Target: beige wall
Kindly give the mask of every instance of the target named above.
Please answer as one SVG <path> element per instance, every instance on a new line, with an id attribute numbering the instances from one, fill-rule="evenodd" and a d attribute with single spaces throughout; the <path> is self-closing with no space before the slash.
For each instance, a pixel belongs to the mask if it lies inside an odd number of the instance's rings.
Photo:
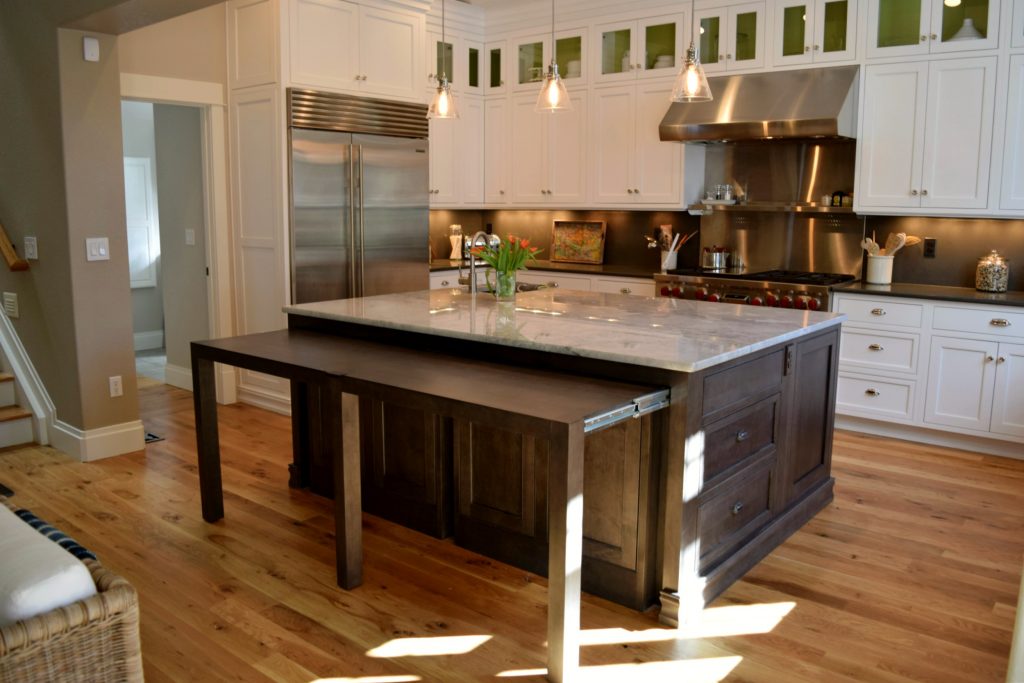
<path id="1" fill-rule="evenodd" d="M 163 302 L 165 325 L 165 343 L 168 364 L 189 370 L 191 366 L 189 342 L 209 338 L 205 237 L 205 211 L 201 117 L 200 109 L 194 107 L 165 105 L 155 105 L 154 110 L 158 186 L 160 190 L 159 211 L 160 215 L 161 268 L 163 276 Z M 187 245 L 185 236 L 186 229 L 195 230 L 195 245 Z"/>
<path id="2" fill-rule="evenodd" d="M 120 69 L 124 73 L 132 73 L 211 82 L 226 83 L 226 18 L 225 5 L 221 3 L 119 36 Z"/>

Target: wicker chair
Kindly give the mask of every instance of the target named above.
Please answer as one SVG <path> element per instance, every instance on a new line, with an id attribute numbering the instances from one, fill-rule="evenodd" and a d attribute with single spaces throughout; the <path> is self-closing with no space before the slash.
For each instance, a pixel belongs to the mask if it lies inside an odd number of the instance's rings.
<path id="1" fill-rule="evenodd" d="M 91 597 L 14 624 L 0 628 L 0 681 L 9 682 L 67 681 L 77 683 L 142 682 L 143 676 L 139 631 L 139 610 L 137 593 L 129 582 L 106 569 L 96 560 L 84 560 L 97 587 L 97 594 Z M 0 502 L 13 510 L 14 506 L 0 496 Z"/>

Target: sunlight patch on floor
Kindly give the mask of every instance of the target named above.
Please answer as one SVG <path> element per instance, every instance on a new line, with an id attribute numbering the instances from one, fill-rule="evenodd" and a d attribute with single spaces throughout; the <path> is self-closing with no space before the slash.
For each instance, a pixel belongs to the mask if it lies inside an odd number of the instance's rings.
<path id="1" fill-rule="evenodd" d="M 420 676 L 412 675 L 386 675 L 384 676 L 372 676 L 360 677 L 338 678 L 322 678 L 311 681 L 311 683 L 411 683 L 423 680 Z"/>
<path id="2" fill-rule="evenodd" d="M 367 656 L 381 658 L 456 655 L 469 653 L 492 638 L 489 634 L 468 636 L 415 637 L 394 639 L 368 651 Z"/>
<path id="3" fill-rule="evenodd" d="M 643 683 L 669 682 L 676 683 L 683 681 L 687 683 L 717 683 L 725 679 L 743 660 L 739 655 L 727 657 L 706 658 L 677 661 L 630 663 L 580 667 L 578 680 L 582 683 L 621 683 L 628 680 L 644 681 Z M 547 669 L 524 669 L 503 671 L 497 674 L 497 678 L 511 678 L 545 676 Z"/>

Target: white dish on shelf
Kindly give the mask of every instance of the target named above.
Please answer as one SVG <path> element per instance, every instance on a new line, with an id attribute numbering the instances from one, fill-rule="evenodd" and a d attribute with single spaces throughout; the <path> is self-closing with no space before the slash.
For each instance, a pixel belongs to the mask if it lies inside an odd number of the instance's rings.
<path id="1" fill-rule="evenodd" d="M 704 199 L 701 203 L 708 205 L 734 205 L 738 202 L 735 198 L 727 200 L 711 199 Z"/>

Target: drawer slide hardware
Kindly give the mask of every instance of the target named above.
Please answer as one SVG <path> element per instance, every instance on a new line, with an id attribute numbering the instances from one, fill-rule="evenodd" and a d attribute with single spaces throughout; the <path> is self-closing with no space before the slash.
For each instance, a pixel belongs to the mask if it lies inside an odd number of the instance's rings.
<path id="1" fill-rule="evenodd" d="M 1011 322 L 1006 319 L 997 318 L 990 321 L 990 325 L 998 327 L 1007 327 L 1011 326 Z"/>
<path id="2" fill-rule="evenodd" d="M 880 392 L 878 390 L 871 388 L 870 388 L 865 391 L 866 395 L 874 397 L 880 396 Z"/>
<path id="3" fill-rule="evenodd" d="M 670 400 L 670 391 L 667 389 L 654 392 L 635 398 L 628 404 L 614 408 L 606 412 L 584 419 L 584 434 L 609 427 L 630 418 L 638 418 L 646 414 L 657 411 L 669 406 Z"/>

